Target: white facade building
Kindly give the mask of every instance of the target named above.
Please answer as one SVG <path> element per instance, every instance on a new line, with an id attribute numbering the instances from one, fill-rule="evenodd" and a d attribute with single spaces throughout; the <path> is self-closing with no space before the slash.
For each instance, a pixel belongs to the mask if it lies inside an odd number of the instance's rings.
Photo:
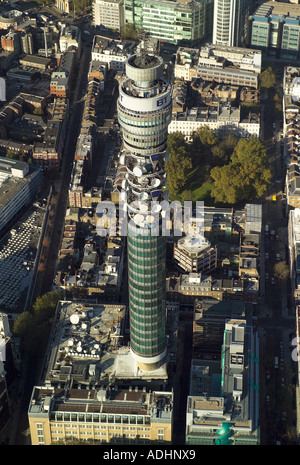
<path id="1" fill-rule="evenodd" d="M 248 17 L 250 12 L 249 7 L 249 2 L 246 0 L 214 0 L 214 7 L 213 30 L 213 44 L 220 44 L 226 46 L 241 46 L 245 45 L 247 32 L 247 25 Z"/>
<path id="2" fill-rule="evenodd" d="M 114 29 L 119 31 L 124 24 L 124 4 L 123 0 L 95 0 L 93 4 L 93 24 L 96 26 L 103 26 L 109 29 Z"/>
<path id="3" fill-rule="evenodd" d="M 172 120 L 168 128 L 169 133 L 180 131 L 188 142 L 192 141 L 193 137 L 193 133 L 202 127 L 206 126 L 215 131 L 218 136 L 223 137 L 229 134 L 233 134 L 239 137 L 248 137 L 253 136 L 259 138 L 260 132 L 260 117 L 253 113 L 249 118 L 241 119 L 240 110 L 239 108 L 235 108 L 225 105 L 219 109 L 216 107 L 211 109 L 199 107 L 190 109 L 184 112 L 178 112 L 172 116 Z"/>

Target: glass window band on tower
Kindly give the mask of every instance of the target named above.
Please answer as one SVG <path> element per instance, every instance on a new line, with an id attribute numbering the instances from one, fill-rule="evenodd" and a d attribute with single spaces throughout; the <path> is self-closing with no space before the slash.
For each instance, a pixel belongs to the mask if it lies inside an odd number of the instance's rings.
<path id="1" fill-rule="evenodd" d="M 129 276 L 130 298 L 130 331 L 131 349 L 137 353 L 152 357 L 161 353 L 165 347 L 165 284 L 166 280 L 165 265 L 165 238 L 161 236 L 151 236 L 151 232 L 147 235 L 136 235 L 129 227 L 128 236 L 128 260 Z"/>

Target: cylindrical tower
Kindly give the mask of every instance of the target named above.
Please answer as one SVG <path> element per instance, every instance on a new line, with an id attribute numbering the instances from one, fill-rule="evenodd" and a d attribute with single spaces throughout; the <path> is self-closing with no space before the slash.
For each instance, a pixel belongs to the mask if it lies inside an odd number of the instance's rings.
<path id="1" fill-rule="evenodd" d="M 130 319 L 130 337 L 131 351 L 139 367 L 145 371 L 152 371 L 158 367 L 166 355 L 166 323 L 165 292 L 166 278 L 165 267 L 166 239 L 162 232 L 161 201 L 167 198 L 167 193 L 164 189 L 166 184 L 164 164 L 166 157 L 168 126 L 171 120 L 171 87 L 162 77 L 164 65 L 161 57 L 143 53 L 128 58 L 126 65 L 126 79 L 119 85 L 118 116 L 123 133 L 124 151 L 123 155 L 127 170 L 125 185 L 127 196 L 128 226 L 127 234 L 128 248 L 129 297 Z"/>

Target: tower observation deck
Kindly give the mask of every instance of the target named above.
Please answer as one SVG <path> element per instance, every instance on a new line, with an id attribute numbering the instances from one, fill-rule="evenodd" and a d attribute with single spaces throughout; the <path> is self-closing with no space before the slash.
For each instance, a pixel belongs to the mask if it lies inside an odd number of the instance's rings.
<path id="1" fill-rule="evenodd" d="M 127 171 L 125 185 L 127 202 L 128 224 L 127 234 L 128 250 L 129 298 L 130 322 L 130 342 L 132 354 L 140 368 L 145 371 L 152 371 L 159 367 L 166 356 L 166 317 L 165 300 L 166 274 L 165 270 L 166 238 L 162 233 L 162 201 L 167 200 L 165 162 L 168 158 L 167 147 L 168 126 L 171 120 L 171 85 L 162 78 L 164 66 L 162 57 L 143 53 L 131 56 L 126 62 L 126 77 L 119 86 L 118 117 L 123 135 L 124 150 L 123 155 Z"/>

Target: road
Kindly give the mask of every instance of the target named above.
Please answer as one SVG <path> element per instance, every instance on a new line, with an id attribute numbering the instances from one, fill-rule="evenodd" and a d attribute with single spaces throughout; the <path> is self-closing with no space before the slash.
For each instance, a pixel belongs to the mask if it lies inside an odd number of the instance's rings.
<path id="1" fill-rule="evenodd" d="M 263 103 L 262 113 L 263 123 L 263 132 L 262 136 L 266 143 L 273 174 L 273 181 L 263 204 L 263 223 L 268 225 L 268 231 L 263 227 L 261 246 L 261 285 L 262 299 L 258 321 L 258 329 L 260 337 L 260 405 L 261 443 L 267 445 L 276 444 L 279 440 L 281 444 L 289 443 L 293 444 L 293 438 L 288 438 L 286 433 L 293 430 L 295 425 L 294 406 L 293 381 L 295 366 L 291 356 L 291 344 L 295 323 L 294 310 L 289 307 L 287 282 L 274 279 L 274 266 L 277 261 L 287 261 L 287 219 L 285 213 L 285 198 L 282 188 L 284 181 L 284 168 L 281 143 L 281 125 L 279 121 L 275 121 L 270 104 L 270 99 L 266 98 Z M 278 357 L 278 369 L 275 364 L 275 357 Z M 276 195 L 276 202 L 273 201 L 273 195 Z"/>

